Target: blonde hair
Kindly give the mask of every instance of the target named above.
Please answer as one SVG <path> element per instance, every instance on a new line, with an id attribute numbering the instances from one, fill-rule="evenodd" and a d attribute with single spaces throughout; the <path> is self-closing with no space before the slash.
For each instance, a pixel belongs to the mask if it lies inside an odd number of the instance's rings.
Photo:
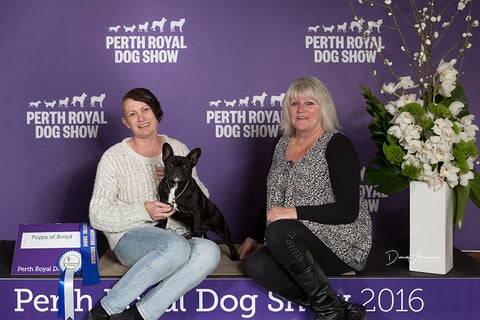
<path id="1" fill-rule="evenodd" d="M 311 76 L 306 76 L 297 79 L 290 85 L 285 95 L 282 105 L 283 111 L 281 127 L 285 136 L 291 136 L 295 134 L 295 129 L 292 124 L 289 113 L 290 104 L 292 99 L 296 99 L 299 97 L 306 97 L 315 100 L 320 105 L 321 124 L 324 131 L 328 133 L 335 133 L 339 131 L 340 127 L 336 113 L 336 108 L 330 93 L 324 84 L 318 78 Z"/>

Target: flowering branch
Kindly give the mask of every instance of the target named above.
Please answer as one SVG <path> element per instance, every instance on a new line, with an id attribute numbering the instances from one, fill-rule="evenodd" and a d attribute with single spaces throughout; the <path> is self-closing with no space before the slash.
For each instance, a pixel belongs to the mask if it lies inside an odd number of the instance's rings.
<path id="1" fill-rule="evenodd" d="M 458 61 L 463 64 L 465 51 L 471 47 L 472 28 L 478 27 L 479 23 L 471 18 L 472 6 L 471 0 L 448 0 L 439 11 L 435 0 L 408 0 L 410 15 L 405 12 L 400 4 L 393 5 L 391 0 L 357 0 L 360 5 L 366 4 L 384 9 L 390 18 L 392 26 L 387 28 L 395 31 L 399 35 L 401 43 L 400 49 L 407 55 L 412 74 L 408 76 L 398 76 L 392 61 L 385 57 L 382 48 L 375 48 L 395 81 L 381 85 L 380 92 L 386 97 L 394 97 L 383 103 L 366 87 L 362 87 L 368 113 L 374 118 L 369 128 L 378 150 L 365 172 L 367 179 L 379 192 L 388 193 L 398 192 L 407 188 L 411 180 L 425 181 L 434 189 L 438 189 L 446 182 L 455 192 L 455 223 L 460 229 L 469 197 L 476 206 L 480 207 L 480 177 L 474 166 L 478 153 L 476 146 L 476 133 L 480 128 L 473 123 L 474 115 L 469 113 L 467 100 L 464 92 L 458 81 L 459 73 L 455 66 Z M 454 38 L 448 32 L 455 22 L 460 20 L 463 15 L 465 24 L 460 39 L 453 44 L 449 43 L 442 48 L 442 40 Z M 365 20 L 358 16 L 353 1 L 348 0 L 357 21 L 361 27 Z M 442 15 L 454 11 L 448 21 L 442 23 Z M 365 28 L 362 35 L 366 42 L 370 36 L 370 31 Z M 404 28 L 415 31 L 405 36 Z M 416 1 L 423 1 L 424 5 L 419 7 Z M 377 74 L 375 69 L 372 73 L 376 81 Z M 457 54 L 447 61 L 457 49 Z M 418 36 L 412 38 L 411 34 Z"/>
<path id="2" fill-rule="evenodd" d="M 479 24 L 477 20 L 472 20 L 471 14 L 472 10 L 472 0 L 459 0 L 455 9 L 455 1 L 450 0 L 438 10 L 439 14 L 435 14 L 436 0 L 426 0 L 424 7 L 420 10 L 416 0 L 408 0 L 411 11 L 410 16 L 398 5 L 392 4 L 392 0 L 379 1 L 375 0 L 358 0 L 358 4 L 382 8 L 391 19 L 391 26 L 384 22 L 383 27 L 396 31 L 401 41 L 400 50 L 405 53 L 412 71 L 412 75 L 422 87 L 422 93 L 427 95 L 423 97 L 426 105 L 431 102 L 432 75 L 435 67 L 441 60 L 445 60 L 453 51 L 458 50 L 458 54 L 454 58 L 463 63 L 465 50 L 471 47 L 470 39 L 472 35 L 471 30 Z M 453 45 L 449 43 L 447 49 L 443 55 L 438 57 L 434 57 L 434 50 L 446 36 L 455 21 L 459 19 L 460 15 L 468 5 L 468 13 L 464 15 L 465 23 L 465 32 L 456 36 L 452 36 L 448 39 L 459 39 Z M 394 69 L 393 62 L 385 56 L 381 48 L 376 48 L 377 53 L 383 61 L 389 72 L 397 82 L 400 78 Z M 348 0 L 355 19 L 362 27 L 366 19 L 359 16 L 353 1 Z M 418 35 L 417 41 L 410 40 L 405 37 L 404 24 L 408 29 L 408 33 L 413 32 Z M 448 21 L 442 23 L 442 15 L 453 10 L 455 10 Z M 363 27 L 363 36 L 366 41 L 372 35 L 368 29 Z M 373 69 L 372 76 L 377 77 L 377 71 Z M 419 46 L 416 51 L 412 50 L 413 46 Z"/>

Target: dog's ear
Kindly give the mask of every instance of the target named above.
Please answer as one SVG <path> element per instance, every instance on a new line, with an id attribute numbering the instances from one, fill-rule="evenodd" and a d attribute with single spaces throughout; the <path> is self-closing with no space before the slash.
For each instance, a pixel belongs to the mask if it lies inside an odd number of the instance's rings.
<path id="1" fill-rule="evenodd" d="M 200 148 L 196 148 L 189 152 L 189 154 L 187 156 L 188 159 L 192 162 L 195 167 L 198 162 L 198 160 L 201 154 L 201 150 Z"/>
<path id="2" fill-rule="evenodd" d="M 164 163 L 165 164 L 168 159 L 172 156 L 173 156 L 173 150 L 171 146 L 167 143 L 165 142 L 162 147 L 162 159 Z"/>

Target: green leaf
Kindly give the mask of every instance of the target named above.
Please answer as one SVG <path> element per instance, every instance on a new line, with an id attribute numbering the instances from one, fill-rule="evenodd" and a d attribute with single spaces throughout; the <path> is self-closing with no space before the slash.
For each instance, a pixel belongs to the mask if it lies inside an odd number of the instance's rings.
<path id="1" fill-rule="evenodd" d="M 476 206 L 480 208 L 480 176 L 475 169 L 474 171 L 473 169 L 474 177 L 475 178 L 470 181 L 470 191 L 469 196 L 472 201 Z"/>
<path id="2" fill-rule="evenodd" d="M 390 165 L 382 156 L 377 154 L 370 162 L 370 165 L 366 167 L 365 173 L 368 183 L 372 185 L 376 191 L 386 194 L 389 194 L 403 191 L 408 187 L 409 179 L 401 174 L 400 170 L 394 166 Z"/>
<path id="3" fill-rule="evenodd" d="M 374 142 L 379 151 L 387 140 L 387 136 L 386 132 L 390 126 L 390 120 L 392 119 L 392 115 L 389 114 L 379 99 L 372 94 L 371 90 L 366 87 L 362 86 L 363 92 L 363 96 L 366 102 L 366 106 L 365 107 L 368 113 L 372 116 L 373 120 L 369 127 L 371 138 Z"/>
<path id="4" fill-rule="evenodd" d="M 454 204 L 454 221 L 453 221 L 458 229 L 461 229 L 468 200 L 469 196 L 469 187 L 466 187 L 458 185 L 454 188 L 455 201 Z"/>
<path id="5" fill-rule="evenodd" d="M 454 222 L 457 228 L 461 229 L 468 200 L 470 198 L 475 205 L 480 208 L 480 175 L 473 169 L 474 178 L 470 181 L 469 186 L 466 187 L 458 185 L 454 188 L 455 195 L 454 214 Z"/>

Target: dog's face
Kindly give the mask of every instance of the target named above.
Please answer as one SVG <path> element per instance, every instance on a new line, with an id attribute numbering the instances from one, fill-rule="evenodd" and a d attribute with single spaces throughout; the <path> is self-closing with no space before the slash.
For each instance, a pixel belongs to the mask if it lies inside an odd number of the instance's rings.
<path id="1" fill-rule="evenodd" d="M 193 169 L 197 163 L 200 156 L 201 152 L 200 148 L 196 148 L 191 151 L 187 156 L 175 156 L 171 147 L 168 143 L 164 143 L 162 150 L 162 157 L 165 167 L 165 179 L 174 183 L 179 184 L 186 182 L 191 178 Z"/>

